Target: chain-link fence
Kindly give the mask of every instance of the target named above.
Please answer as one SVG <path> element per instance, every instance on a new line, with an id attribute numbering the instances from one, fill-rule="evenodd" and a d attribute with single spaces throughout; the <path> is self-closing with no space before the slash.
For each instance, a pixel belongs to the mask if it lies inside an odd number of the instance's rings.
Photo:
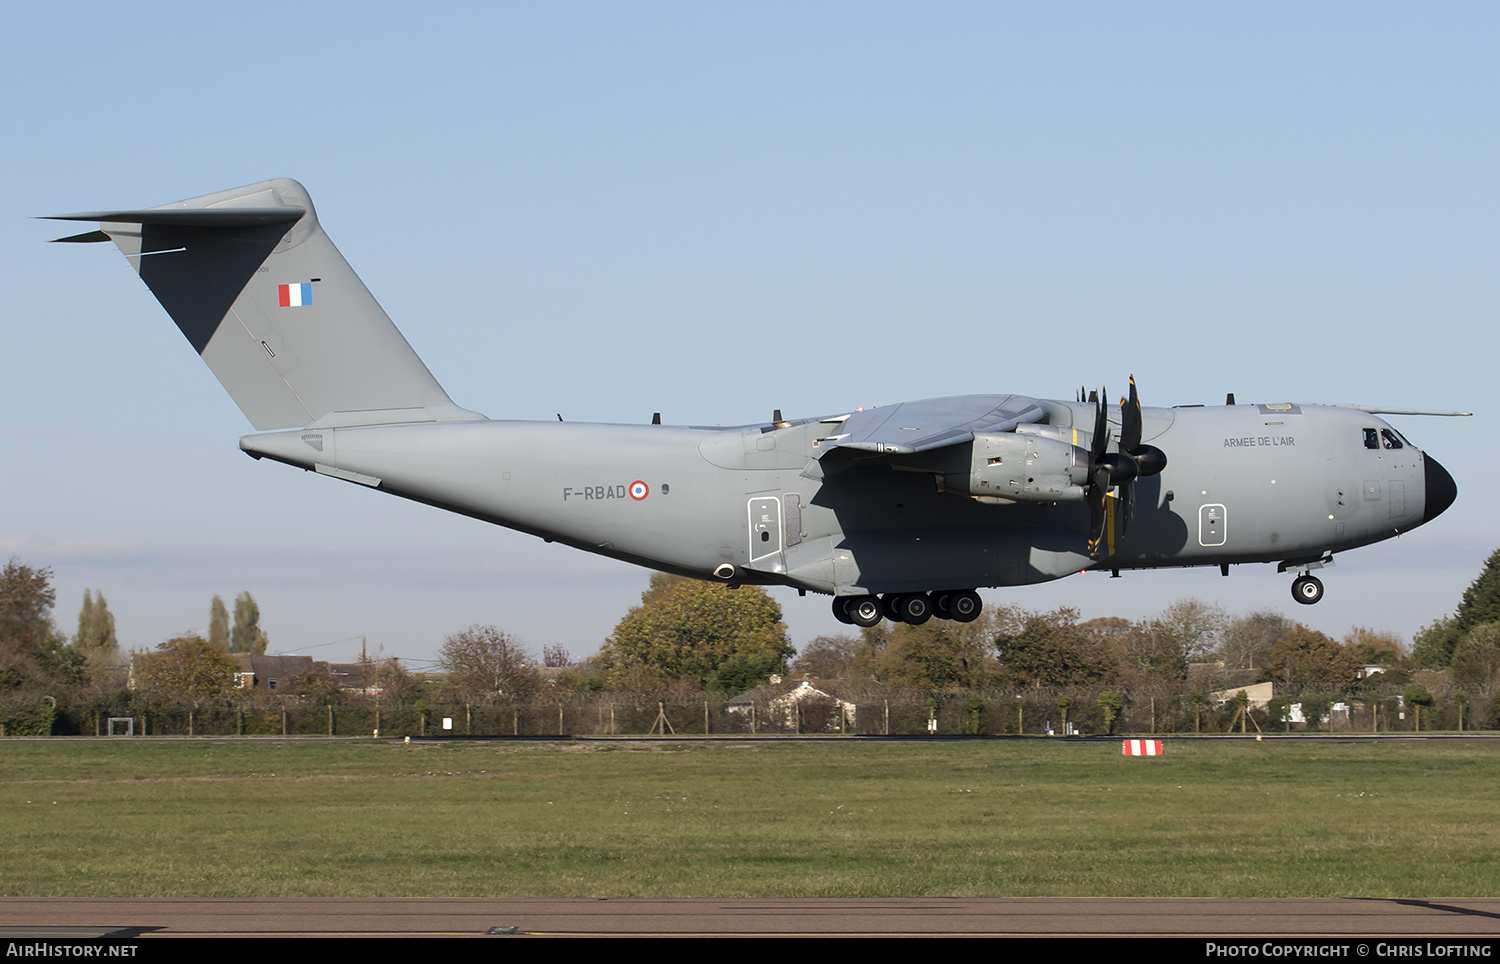
<path id="1" fill-rule="evenodd" d="M 595 693 L 516 703 L 453 703 L 362 701 L 322 704 L 301 699 L 205 701 L 195 705 L 147 704 L 125 696 L 110 703 L 58 707 L 0 706 L 0 735 L 106 734 L 109 719 L 131 719 L 136 735 L 209 736 L 555 737 L 579 735 L 992 735 L 1063 735 L 1294 732 L 1408 732 L 1417 728 L 1416 708 L 1405 705 L 1398 693 L 1371 689 L 1350 695 L 1280 698 L 1242 711 L 1238 703 L 1173 692 L 1137 693 L 1103 690 L 962 691 L 958 692 L 876 691 L 836 696 L 816 692 L 761 699 Z M 1470 730 L 1494 727 L 1496 713 L 1491 701 L 1449 698 L 1421 709 L 1421 730 L 1456 730 Z"/>

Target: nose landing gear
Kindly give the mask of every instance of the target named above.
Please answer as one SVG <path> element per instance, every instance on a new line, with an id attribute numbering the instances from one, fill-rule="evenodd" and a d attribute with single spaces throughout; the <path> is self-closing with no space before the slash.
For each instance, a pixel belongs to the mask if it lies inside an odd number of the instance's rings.
<path id="1" fill-rule="evenodd" d="M 1324 594 L 1324 587 L 1320 580 L 1304 571 L 1292 584 L 1291 591 L 1293 597 L 1299 604 L 1311 605 L 1320 601 Z"/>
<path id="2" fill-rule="evenodd" d="M 1333 566 L 1334 562 L 1332 550 L 1326 550 L 1320 555 L 1288 559 L 1278 563 L 1277 572 L 1284 572 L 1296 569 L 1301 570 L 1300 574 L 1294 581 L 1291 588 L 1292 597 L 1300 604 L 1307 605 L 1317 604 L 1324 596 L 1324 587 L 1320 580 L 1310 574 L 1312 570 Z"/>

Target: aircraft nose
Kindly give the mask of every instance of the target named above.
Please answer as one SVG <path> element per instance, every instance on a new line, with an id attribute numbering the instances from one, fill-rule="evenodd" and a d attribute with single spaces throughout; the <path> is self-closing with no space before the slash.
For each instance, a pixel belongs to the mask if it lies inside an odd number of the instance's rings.
<path id="1" fill-rule="evenodd" d="M 1433 457 L 1424 454 L 1425 472 L 1425 503 L 1423 523 L 1428 522 L 1443 512 L 1455 501 L 1457 494 L 1456 483 L 1450 474 Z"/>

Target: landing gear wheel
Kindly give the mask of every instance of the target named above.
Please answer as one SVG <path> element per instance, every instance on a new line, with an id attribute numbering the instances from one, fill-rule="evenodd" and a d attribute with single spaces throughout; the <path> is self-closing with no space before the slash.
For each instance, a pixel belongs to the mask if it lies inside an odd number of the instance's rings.
<path id="1" fill-rule="evenodd" d="M 978 618 L 983 608 L 983 602 L 980 596 L 972 589 L 950 594 L 948 601 L 948 609 L 952 620 L 964 623 L 971 622 Z"/>
<path id="2" fill-rule="evenodd" d="M 853 624 L 862 627 L 872 627 L 880 623 L 883 617 L 882 609 L 880 600 L 873 596 L 854 597 L 849 603 L 846 610 Z"/>
<path id="3" fill-rule="evenodd" d="M 904 622 L 899 605 L 903 597 L 893 593 L 888 593 L 880 598 L 880 607 L 885 618 L 893 622 Z"/>
<path id="4" fill-rule="evenodd" d="M 1306 605 L 1311 605 L 1320 601 L 1324 593 L 1324 587 L 1320 580 L 1308 574 L 1303 574 L 1293 582 L 1291 591 L 1294 599 L 1299 603 Z"/>
<path id="5" fill-rule="evenodd" d="M 838 621 L 844 624 L 853 625 L 853 621 L 848 611 L 849 605 L 852 601 L 852 597 L 837 597 L 836 595 L 832 603 L 832 610 L 833 614 Z"/>
<path id="6" fill-rule="evenodd" d="M 922 593 L 913 593 L 898 597 L 896 607 L 903 622 L 914 625 L 921 625 L 928 621 L 933 615 L 933 607 L 927 595 Z"/>
<path id="7" fill-rule="evenodd" d="M 954 594 L 948 591 L 930 593 L 929 597 L 932 602 L 934 614 L 937 618 L 948 620 L 953 618 L 950 609 L 950 602 Z"/>

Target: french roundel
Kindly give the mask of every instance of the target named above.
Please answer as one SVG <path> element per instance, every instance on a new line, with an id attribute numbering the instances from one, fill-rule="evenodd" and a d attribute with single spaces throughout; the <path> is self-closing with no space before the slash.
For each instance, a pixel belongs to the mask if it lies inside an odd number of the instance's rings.
<path id="1" fill-rule="evenodd" d="M 649 486 L 643 481 L 638 480 L 631 483 L 629 487 L 629 493 L 631 498 L 637 501 L 645 500 L 649 494 Z"/>

